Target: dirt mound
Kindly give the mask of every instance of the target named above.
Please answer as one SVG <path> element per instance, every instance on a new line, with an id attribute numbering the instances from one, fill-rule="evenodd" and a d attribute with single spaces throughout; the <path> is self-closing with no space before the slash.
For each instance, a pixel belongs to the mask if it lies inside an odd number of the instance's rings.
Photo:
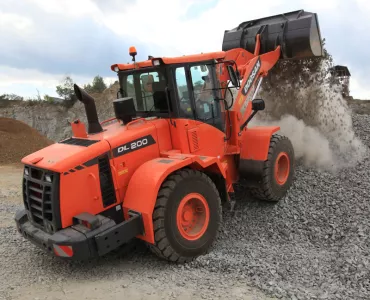
<path id="1" fill-rule="evenodd" d="M 54 143 L 43 136 L 36 130 L 24 123 L 13 119 L 4 118 L 0 118 L 0 164 L 4 164 L 15 163 L 20 162 L 23 157 L 49 145 Z"/>

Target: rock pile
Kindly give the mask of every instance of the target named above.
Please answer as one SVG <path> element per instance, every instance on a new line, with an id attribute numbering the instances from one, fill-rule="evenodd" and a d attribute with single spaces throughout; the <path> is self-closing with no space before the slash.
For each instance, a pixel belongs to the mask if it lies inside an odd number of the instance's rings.
<path id="1" fill-rule="evenodd" d="M 13 119 L 5 118 L 0 118 L 0 165 L 3 164 L 18 163 L 25 156 L 49 145 L 54 143 L 43 136 L 36 130 L 24 123 Z"/>

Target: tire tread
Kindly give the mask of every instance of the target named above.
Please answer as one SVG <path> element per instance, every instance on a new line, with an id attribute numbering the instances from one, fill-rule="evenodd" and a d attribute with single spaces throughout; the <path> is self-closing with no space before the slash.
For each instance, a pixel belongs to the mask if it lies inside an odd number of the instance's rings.
<path id="1" fill-rule="evenodd" d="M 277 145 L 285 140 L 290 140 L 286 137 L 278 134 L 274 134 L 271 138 L 270 143 L 267 160 L 265 161 L 263 169 L 262 181 L 259 187 L 250 187 L 249 191 L 252 197 L 262 200 L 266 201 L 275 202 L 279 201 L 279 196 L 274 194 L 271 187 L 271 183 L 269 177 L 272 168 L 274 168 L 272 160 L 275 149 Z"/>

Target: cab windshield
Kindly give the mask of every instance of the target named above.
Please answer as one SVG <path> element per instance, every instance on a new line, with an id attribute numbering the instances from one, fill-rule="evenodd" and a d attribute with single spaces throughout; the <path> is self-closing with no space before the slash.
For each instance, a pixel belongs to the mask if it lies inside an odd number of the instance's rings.
<path id="1" fill-rule="evenodd" d="M 135 107 L 137 112 L 143 112 L 147 113 L 152 112 L 168 112 L 168 107 L 166 95 L 166 76 L 164 68 L 152 68 L 150 69 L 130 71 L 119 74 L 120 84 L 120 97 L 132 97 L 134 101 Z"/>

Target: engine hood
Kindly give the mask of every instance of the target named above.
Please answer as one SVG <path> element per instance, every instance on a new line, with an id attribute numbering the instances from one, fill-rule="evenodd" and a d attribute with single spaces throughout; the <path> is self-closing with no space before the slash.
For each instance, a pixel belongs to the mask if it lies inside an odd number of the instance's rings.
<path id="1" fill-rule="evenodd" d="M 104 140 L 99 140 L 90 146 L 79 146 L 60 142 L 51 145 L 27 156 L 22 159 L 22 163 L 29 165 L 62 173 L 67 171 L 87 162 L 93 158 L 111 150 L 108 142 Z M 77 141 L 74 138 L 70 141 Z"/>
<path id="2" fill-rule="evenodd" d="M 61 173 L 66 172 L 79 166 L 89 164 L 90 161 L 103 154 L 108 153 L 110 157 L 115 157 L 123 155 L 134 150 L 133 147 L 141 146 L 140 142 L 144 138 L 148 139 L 143 143 L 155 143 L 156 137 L 155 127 L 150 121 L 143 124 L 138 124 L 129 128 L 123 126 L 117 122 L 104 127 L 104 131 L 98 134 L 89 135 L 87 139 L 83 139 L 74 137 L 58 142 L 31 154 L 22 159 L 22 163 L 36 167 L 50 170 Z"/>

